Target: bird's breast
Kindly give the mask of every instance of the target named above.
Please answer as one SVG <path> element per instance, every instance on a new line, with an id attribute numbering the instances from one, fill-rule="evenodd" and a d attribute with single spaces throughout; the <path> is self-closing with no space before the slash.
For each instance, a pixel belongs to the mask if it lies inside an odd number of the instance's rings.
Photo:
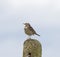
<path id="1" fill-rule="evenodd" d="M 32 31 L 29 31 L 31 30 L 27 27 L 24 28 L 26 34 L 28 35 L 32 35 Z"/>

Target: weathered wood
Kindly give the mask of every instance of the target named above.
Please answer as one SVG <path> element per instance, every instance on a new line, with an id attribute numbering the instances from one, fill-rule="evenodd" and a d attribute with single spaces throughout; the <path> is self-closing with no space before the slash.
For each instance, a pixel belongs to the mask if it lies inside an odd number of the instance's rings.
<path id="1" fill-rule="evenodd" d="M 34 39 L 28 39 L 24 42 L 23 49 L 23 57 L 42 57 L 42 48 L 41 44 L 38 40 Z"/>

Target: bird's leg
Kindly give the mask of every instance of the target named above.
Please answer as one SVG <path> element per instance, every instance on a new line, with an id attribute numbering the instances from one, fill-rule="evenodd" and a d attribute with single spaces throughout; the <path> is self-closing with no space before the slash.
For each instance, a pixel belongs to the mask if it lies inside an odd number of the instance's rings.
<path id="1" fill-rule="evenodd" d="M 31 36 L 29 34 L 28 39 L 31 39 Z"/>

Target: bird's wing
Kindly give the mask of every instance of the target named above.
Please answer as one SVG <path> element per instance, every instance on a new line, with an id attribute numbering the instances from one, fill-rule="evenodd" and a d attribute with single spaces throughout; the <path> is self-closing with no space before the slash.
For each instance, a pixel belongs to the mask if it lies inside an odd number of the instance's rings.
<path id="1" fill-rule="evenodd" d="M 33 34 L 36 34 L 35 30 L 30 26 L 29 28 L 31 32 L 32 30 Z"/>

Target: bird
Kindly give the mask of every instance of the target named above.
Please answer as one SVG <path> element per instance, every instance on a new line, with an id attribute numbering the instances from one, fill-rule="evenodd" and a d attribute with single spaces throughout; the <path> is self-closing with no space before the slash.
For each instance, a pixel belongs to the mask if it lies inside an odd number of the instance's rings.
<path id="1" fill-rule="evenodd" d="M 24 23 L 25 27 L 24 28 L 25 35 L 26 34 L 29 36 L 33 35 L 37 35 L 40 36 L 40 35 L 36 33 L 36 32 L 29 23 Z"/>

